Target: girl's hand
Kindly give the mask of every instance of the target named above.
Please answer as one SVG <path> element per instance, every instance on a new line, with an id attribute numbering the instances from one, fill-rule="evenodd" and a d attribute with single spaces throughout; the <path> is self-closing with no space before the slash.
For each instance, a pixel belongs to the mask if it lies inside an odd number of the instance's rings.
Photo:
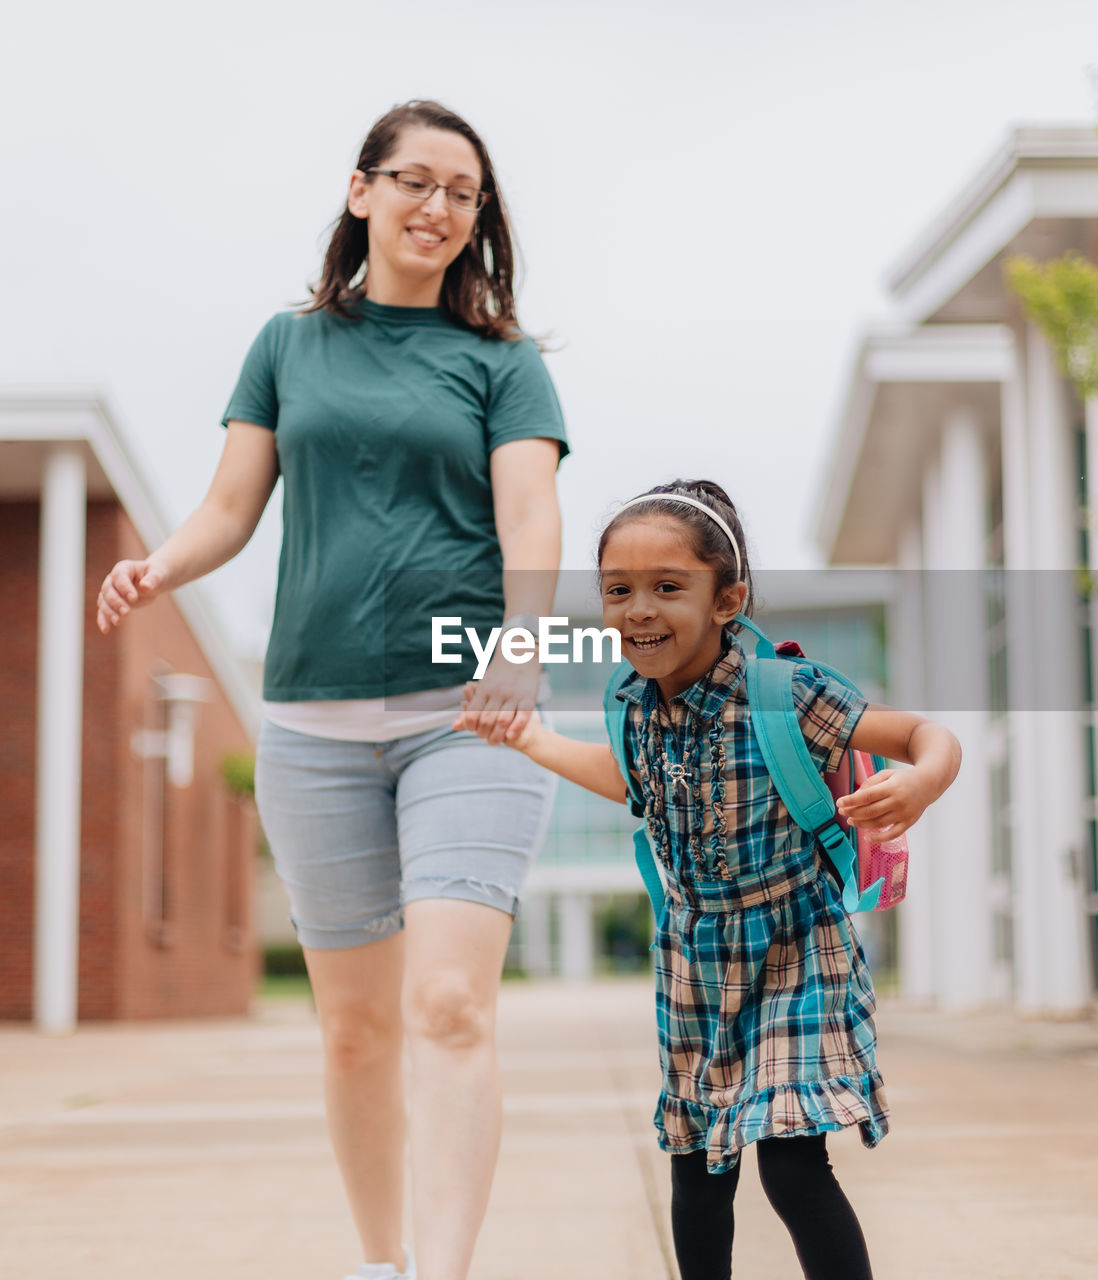
<path id="1" fill-rule="evenodd" d="M 522 727 L 516 731 L 517 715 L 511 722 L 510 730 L 503 734 L 497 721 L 489 718 L 485 712 L 474 709 L 481 681 L 466 683 L 462 712 L 453 723 L 452 728 L 470 730 L 494 745 L 502 741 L 519 751 L 526 751 L 533 742 L 538 732 L 543 726 L 536 707 L 525 713 Z"/>
<path id="2" fill-rule="evenodd" d="M 923 784 L 917 768 L 896 769 L 889 768 L 870 775 L 854 794 L 840 798 L 836 805 L 838 811 L 853 827 L 874 833 L 884 840 L 896 839 L 915 823 L 926 808 L 937 797 Z"/>
<path id="3" fill-rule="evenodd" d="M 115 565 L 105 578 L 98 595 L 96 620 L 101 633 L 109 634 L 111 627 L 118 627 L 131 610 L 149 603 L 161 592 L 166 578 L 166 570 L 154 555 L 140 561 L 122 560 Z"/>

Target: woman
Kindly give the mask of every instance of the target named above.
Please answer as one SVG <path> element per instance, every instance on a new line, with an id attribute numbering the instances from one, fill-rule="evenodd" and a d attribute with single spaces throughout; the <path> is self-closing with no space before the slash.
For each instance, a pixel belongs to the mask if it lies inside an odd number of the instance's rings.
<path id="1" fill-rule="evenodd" d="M 136 608 L 231 559 L 250 538 L 280 473 L 284 480 L 284 530 L 275 613 L 264 676 L 265 718 L 257 755 L 257 800 L 308 964 L 323 1033 L 328 1124 L 366 1260 L 357 1274 L 375 1280 L 416 1274 L 401 1237 L 405 1118 L 401 1044 L 408 1037 L 411 1065 L 410 1142 L 416 1251 L 421 1280 L 464 1280 L 485 1208 L 498 1149 L 501 1113 L 493 1021 L 499 980 L 521 881 L 546 826 L 552 794 L 539 771 L 517 751 L 502 758 L 474 734 L 452 731 L 469 667 L 431 662 L 431 618 L 459 617 L 483 637 L 493 625 L 549 612 L 561 550 L 554 472 L 567 447 L 557 400 L 535 346 L 517 330 L 512 293 L 512 250 L 506 213 L 485 146 L 466 122 L 436 103 L 415 101 L 393 109 L 375 124 L 364 143 L 310 308 L 273 317 L 255 340 L 225 416 L 226 446 L 208 496 L 178 531 L 144 561 L 121 561 L 107 576 L 99 597 L 98 625 L 106 633 Z M 497 741 L 523 731 L 536 701 L 540 677 L 535 664 L 513 665 L 496 656 L 476 688 L 471 721 Z"/>

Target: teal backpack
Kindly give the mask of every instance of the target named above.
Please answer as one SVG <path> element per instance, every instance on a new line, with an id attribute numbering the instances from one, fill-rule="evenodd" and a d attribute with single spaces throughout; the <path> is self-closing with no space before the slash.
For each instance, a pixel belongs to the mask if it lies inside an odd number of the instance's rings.
<path id="1" fill-rule="evenodd" d="M 822 775 L 812 759 L 800 728 L 793 696 L 793 675 L 797 661 L 806 659 L 796 644 L 783 644 L 779 649 L 747 618 L 740 614 L 732 621 L 756 636 L 754 653 L 746 653 L 745 682 L 752 729 L 775 787 L 794 821 L 803 829 L 815 835 L 842 888 L 842 904 L 848 913 L 888 908 L 902 900 L 906 887 L 908 852 L 905 838 L 883 842 L 847 826 L 836 811 L 835 796 L 852 792 L 863 778 L 888 766 L 882 758 L 849 748 L 838 773 Z M 615 668 L 604 694 L 603 706 L 611 748 L 626 783 L 631 811 L 639 817 L 644 811 L 643 797 L 627 758 L 625 726 L 629 707 L 615 695 L 635 671 L 624 661 Z M 644 824 L 634 832 L 634 856 L 657 918 L 661 915 L 665 892 Z M 860 692 L 848 678 L 827 665 L 812 661 L 808 664 L 856 692 Z"/>

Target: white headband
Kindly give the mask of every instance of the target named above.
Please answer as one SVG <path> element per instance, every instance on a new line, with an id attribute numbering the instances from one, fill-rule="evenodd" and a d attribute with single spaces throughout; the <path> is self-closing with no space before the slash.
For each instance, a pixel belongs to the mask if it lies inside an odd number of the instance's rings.
<path id="1" fill-rule="evenodd" d="M 743 576 L 741 552 L 732 530 L 722 517 L 710 507 L 700 501 L 689 496 L 665 492 L 659 492 L 641 495 L 625 502 L 615 515 L 615 519 L 623 511 L 637 504 L 655 501 L 665 501 L 683 503 L 696 508 L 711 518 L 723 531 L 730 542 L 736 561 L 737 581 L 741 581 Z"/>

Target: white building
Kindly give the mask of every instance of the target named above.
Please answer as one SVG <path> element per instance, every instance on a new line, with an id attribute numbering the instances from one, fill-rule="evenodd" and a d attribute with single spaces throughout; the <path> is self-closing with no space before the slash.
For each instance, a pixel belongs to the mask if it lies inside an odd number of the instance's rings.
<path id="1" fill-rule="evenodd" d="M 0 596 L 5 602 L 0 654 L 0 1020 L 29 1020 L 50 1032 L 70 1031 L 78 1020 L 240 1014 L 249 1008 L 256 971 L 251 885 L 256 845 L 252 807 L 238 802 L 226 784 L 219 764 L 227 754 L 249 750 L 258 724 L 259 702 L 194 589 L 186 588 L 131 618 L 110 640 L 95 629 L 95 602 L 102 578 L 117 560 L 142 558 L 164 538 L 164 524 L 102 396 L 92 389 L 0 387 Z"/>
<path id="2" fill-rule="evenodd" d="M 1098 547 L 1098 408 L 1082 405 L 1004 280 L 1004 260 L 1019 252 L 1046 261 L 1072 250 L 1098 262 L 1098 133 L 1092 128 L 1020 128 L 946 210 L 891 276 L 894 322 L 865 334 L 832 453 L 817 527 L 831 563 L 893 566 L 901 571 L 890 611 L 891 698 L 899 705 L 926 709 L 957 732 L 966 754 L 960 780 L 913 832 L 911 887 L 901 911 L 901 982 L 906 995 L 958 1008 L 1010 1001 L 1023 1010 L 1071 1011 L 1093 1000 L 1098 946 L 1098 852 L 1091 646 L 1082 569 L 1094 570 Z"/>

